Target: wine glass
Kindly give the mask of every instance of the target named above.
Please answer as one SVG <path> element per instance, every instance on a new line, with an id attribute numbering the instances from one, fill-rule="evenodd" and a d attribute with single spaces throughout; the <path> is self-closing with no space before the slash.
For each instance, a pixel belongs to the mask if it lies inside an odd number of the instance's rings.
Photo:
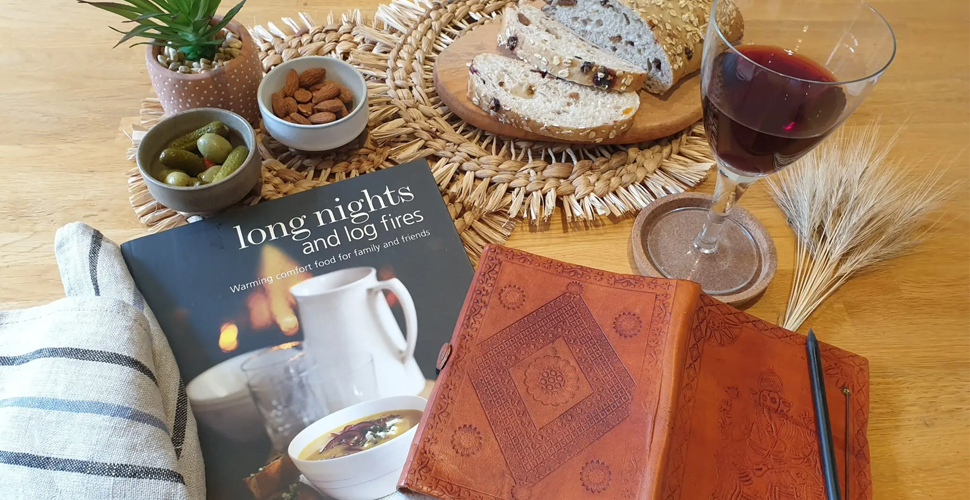
<path id="1" fill-rule="evenodd" d="M 647 235 L 647 253 L 655 268 L 668 277 L 697 281 L 705 292 L 715 295 L 739 293 L 757 281 L 762 257 L 749 232 L 727 215 L 750 184 L 791 164 L 820 143 L 849 116 L 864 99 L 895 56 L 895 38 L 891 28 L 880 14 L 861 0 L 714 0 L 705 38 L 701 71 L 701 88 L 705 129 L 718 166 L 717 182 L 710 209 L 682 208 L 662 215 Z M 741 17 L 745 31 L 739 40 L 728 39 L 726 35 Z"/>

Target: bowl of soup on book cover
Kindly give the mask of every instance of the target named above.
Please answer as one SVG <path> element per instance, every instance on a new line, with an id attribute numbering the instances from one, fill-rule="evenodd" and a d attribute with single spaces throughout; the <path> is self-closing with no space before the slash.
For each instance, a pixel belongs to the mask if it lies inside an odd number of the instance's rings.
<path id="1" fill-rule="evenodd" d="M 292 440 L 288 449 L 289 456 L 306 479 L 317 489 L 336 500 L 370 500 L 394 493 L 427 401 L 419 396 L 397 396 L 363 402 L 335 412 L 307 427 Z"/>

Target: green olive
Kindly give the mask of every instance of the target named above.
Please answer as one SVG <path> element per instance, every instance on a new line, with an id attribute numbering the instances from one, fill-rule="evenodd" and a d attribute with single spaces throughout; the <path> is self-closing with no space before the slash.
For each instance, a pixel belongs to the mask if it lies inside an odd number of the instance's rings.
<path id="1" fill-rule="evenodd" d="M 194 187 L 200 186 L 204 184 L 200 179 L 196 177 L 192 177 L 191 179 L 190 177 L 190 184 L 193 188 Z"/>
<path id="2" fill-rule="evenodd" d="M 213 165 L 199 175 L 199 179 L 205 184 L 213 182 L 214 178 L 220 170 L 222 166 L 220 165 Z"/>
<path id="3" fill-rule="evenodd" d="M 165 178 L 165 183 L 171 186 L 175 186 L 184 187 L 191 185 L 191 178 L 187 173 L 180 171 L 176 170 L 169 173 Z"/>
<path id="4" fill-rule="evenodd" d="M 222 164 L 233 149 L 229 141 L 220 135 L 213 133 L 208 133 L 203 135 L 198 139 L 197 144 L 200 153 L 207 159 L 214 163 Z"/>

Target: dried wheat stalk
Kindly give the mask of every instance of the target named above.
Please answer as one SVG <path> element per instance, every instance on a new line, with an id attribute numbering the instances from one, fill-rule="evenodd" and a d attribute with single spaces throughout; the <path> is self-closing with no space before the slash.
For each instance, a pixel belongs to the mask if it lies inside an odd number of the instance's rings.
<path id="1" fill-rule="evenodd" d="M 879 123 L 873 123 L 860 129 L 851 131 L 840 130 L 796 164 L 769 179 L 769 190 L 797 236 L 796 263 L 793 284 L 782 327 L 796 330 L 818 306 L 851 276 L 879 263 L 910 251 L 932 226 L 928 217 L 938 210 L 950 190 L 937 187 L 942 169 L 922 179 L 905 178 L 901 160 L 887 158 L 899 135 L 899 130 L 887 141 L 879 141 Z"/>

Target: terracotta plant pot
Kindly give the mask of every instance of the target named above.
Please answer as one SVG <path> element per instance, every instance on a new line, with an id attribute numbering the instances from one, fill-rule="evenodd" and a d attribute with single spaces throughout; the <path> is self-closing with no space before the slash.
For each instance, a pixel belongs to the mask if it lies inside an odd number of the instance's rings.
<path id="1" fill-rule="evenodd" d="M 196 74 L 186 74 L 172 71 L 158 62 L 157 55 L 162 51 L 160 46 L 148 46 L 146 52 L 146 61 L 153 87 L 166 114 L 171 115 L 185 110 L 199 108 L 220 108 L 235 112 L 252 123 L 257 123 L 260 114 L 257 103 L 257 90 L 263 76 L 255 44 L 248 31 L 238 22 L 232 21 L 226 26 L 241 40 L 243 45 L 239 54 L 226 65 L 215 70 Z"/>

